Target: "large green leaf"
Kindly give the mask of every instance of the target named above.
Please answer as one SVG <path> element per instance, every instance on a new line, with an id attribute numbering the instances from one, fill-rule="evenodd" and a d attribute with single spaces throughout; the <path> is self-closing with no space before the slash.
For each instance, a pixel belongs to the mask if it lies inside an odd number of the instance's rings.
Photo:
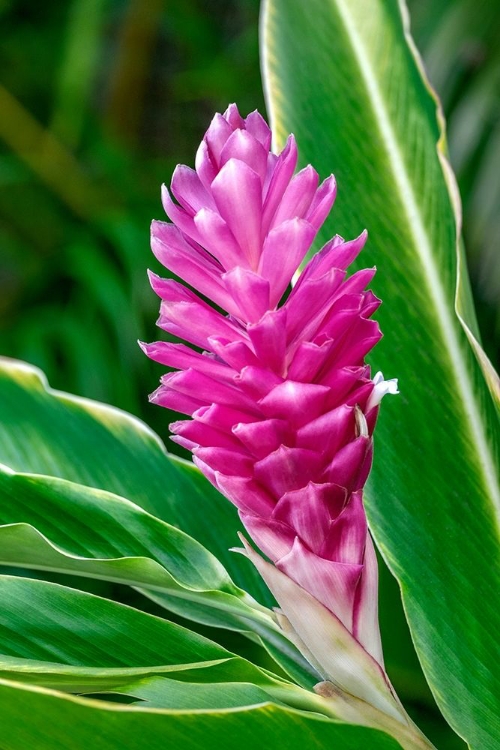
<path id="1" fill-rule="evenodd" d="M 165 620 L 118 603 L 56 584 L 14 576 L 0 576 L 0 592 L 2 603 L 0 614 L 0 652 L 7 656 L 42 660 L 78 666 L 113 667 L 173 665 L 193 665 L 198 662 L 217 662 L 232 656 L 227 650 L 200 635 Z"/>
<path id="2" fill-rule="evenodd" d="M 251 566 L 229 551 L 237 542 L 237 532 L 242 528 L 234 508 L 218 493 L 192 464 L 167 454 L 161 440 L 143 422 L 118 409 L 90 400 L 55 391 L 49 387 L 43 374 L 35 367 L 8 358 L 0 358 L 0 462 L 16 471 L 61 477 L 77 483 L 112 492 L 126 498 L 162 519 L 178 526 L 205 546 L 222 562 L 236 582 L 262 602 L 272 604 L 270 594 Z"/>
<path id="3" fill-rule="evenodd" d="M 321 717 L 270 704 L 248 709 L 230 709 L 223 711 L 160 711 L 98 703 L 91 700 L 61 695 L 44 689 L 17 685 L 0 679 L 0 746 L 6 750 L 25 750 L 30 747 L 39 750 L 105 750 L 143 750 L 150 747 L 227 750 L 252 750 L 256 747 L 283 747 L 285 740 L 287 750 L 356 750 L 366 746 L 373 750 L 400 750 L 399 744 L 385 734 L 376 730 L 336 723 Z"/>
<path id="4" fill-rule="evenodd" d="M 0 596 L 3 602 L 0 614 L 0 675 L 27 685 L 31 683 L 70 692 L 126 695 L 139 701 L 138 708 L 154 706 L 168 709 L 168 716 L 175 709 L 198 712 L 210 709 L 229 709 L 273 703 L 295 707 L 326 718 L 330 712 L 324 699 L 254 666 L 203 637 L 162 619 L 89 594 L 46 582 L 11 576 L 0 576 Z M 0 723 L 4 728 L 11 711 L 8 700 L 1 703 L 4 714 Z M 45 717 L 38 731 L 50 733 L 52 722 Z M 66 734 L 63 747 L 71 747 L 76 732 Z M 283 731 L 294 729 L 288 713 L 284 717 Z M 11 738 L 0 733 L 3 747 L 11 747 Z"/>
<path id="5" fill-rule="evenodd" d="M 400 583 L 409 622 L 422 665 L 438 702 L 449 722 L 474 748 L 498 748 L 500 679 L 500 611 L 498 607 L 500 500 L 498 476 L 499 426 L 492 396 L 467 337 L 476 337 L 477 331 L 467 299 L 467 281 L 463 266 L 458 277 L 456 195 L 450 196 L 453 183 L 443 155 L 443 137 L 435 101 L 409 40 L 403 3 L 396 0 L 350 0 L 266 0 L 263 18 L 263 64 L 269 107 L 277 145 L 282 146 L 287 132 L 295 132 L 303 162 L 311 162 L 325 174 L 334 170 L 339 182 L 338 204 L 322 238 L 336 231 L 350 238 L 367 226 L 371 236 L 361 263 L 379 266 L 373 289 L 384 301 L 379 318 L 386 337 L 372 356 L 374 367 L 400 379 L 401 396 L 383 405 L 376 438 L 376 459 L 367 494 L 369 519 L 379 546 Z M 454 308 L 456 292 L 469 329 L 466 335 Z M 494 391 L 494 375 L 489 368 L 486 372 Z"/>
<path id="6" fill-rule="evenodd" d="M 186 618 L 205 624 L 239 631 L 245 634 L 258 633 L 261 641 L 283 668 L 302 684 L 312 686 L 319 678 L 280 630 L 268 611 L 235 586 L 218 560 L 197 542 L 182 532 L 119 496 L 57 478 L 17 474 L 0 468 L 0 530 L 0 564 L 74 574 L 132 585 L 142 590 L 162 606 Z"/>
<path id="7" fill-rule="evenodd" d="M 156 678 L 156 701 L 161 697 L 161 685 L 165 687 L 164 706 L 168 707 L 171 694 L 176 691 L 170 681 L 179 679 L 184 682 L 211 684 L 241 683 L 240 690 L 241 705 L 254 704 L 255 688 L 259 688 L 265 700 L 291 701 L 308 708 L 311 703 L 319 711 L 323 702 L 313 694 L 259 668 L 207 639 L 180 626 L 120 604 L 86 593 L 42 581 L 10 576 L 0 576 L 0 594 L 3 602 L 0 617 L 0 674 L 9 678 L 73 692 L 102 692 L 111 690 L 141 698 L 138 681 Z M 197 704 L 194 693 L 189 708 L 201 708 Z"/>

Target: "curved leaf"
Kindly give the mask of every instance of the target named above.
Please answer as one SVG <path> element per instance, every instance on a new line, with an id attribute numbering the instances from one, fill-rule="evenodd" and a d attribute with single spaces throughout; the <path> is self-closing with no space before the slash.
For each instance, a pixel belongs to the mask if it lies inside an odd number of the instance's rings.
<path id="1" fill-rule="evenodd" d="M 285 737 L 287 750 L 357 750 L 361 747 L 368 747 L 372 750 L 400 750 L 399 744 L 385 734 L 376 730 L 336 723 L 313 715 L 273 705 L 265 705 L 250 709 L 231 709 L 224 711 L 198 711 L 194 713 L 150 710 L 99 703 L 91 700 L 65 696 L 40 688 L 22 686 L 0 679 L 0 702 L 4 711 L 0 728 L 0 745 L 11 750 L 25 750 L 29 747 L 35 747 L 39 750 L 52 750 L 56 747 L 74 750 L 86 750 L 91 747 L 95 750 L 142 750 L 146 747 L 185 748 L 189 750 L 198 750 L 202 747 L 208 750 L 254 750 L 255 746 L 270 747 L 282 746 Z"/>
<path id="2" fill-rule="evenodd" d="M 295 0 L 266 0 L 263 18 L 263 64 L 270 112 L 278 147 L 290 131 L 296 134 L 302 158 L 324 172 L 335 171 L 340 186 L 334 216 L 335 230 L 347 236 L 357 235 L 367 225 L 371 237 L 361 263 L 379 267 L 373 290 L 385 301 L 379 317 L 386 337 L 372 356 L 374 367 L 400 379 L 401 398 L 384 405 L 377 431 L 377 454 L 367 494 L 369 519 L 380 548 L 400 583 L 409 622 L 422 665 L 438 702 L 449 722 L 474 748 L 495 748 L 500 731 L 500 648 L 496 635 L 500 627 L 500 612 L 496 604 L 500 574 L 499 424 L 490 392 L 454 308 L 457 283 L 463 295 L 465 275 L 457 282 L 457 221 L 438 149 L 444 148 L 436 104 L 409 43 L 404 6 L 396 0 L 373 0 L 368 11 L 364 0 L 313 0 L 305 4 Z M 330 222 L 322 236 L 332 235 Z"/>
<path id="3" fill-rule="evenodd" d="M 24 363 L 0 357 L 0 463 L 20 472 L 55 476 L 122 496 L 162 519 L 179 526 L 215 554 L 237 582 L 263 603 L 273 604 L 272 597 L 250 565 L 246 565 L 228 551 L 237 541 L 237 532 L 242 528 L 234 508 L 209 483 L 193 465 L 166 453 L 165 448 L 159 437 L 137 418 L 113 407 L 53 390 L 49 387 L 43 374 L 36 368 Z"/>
<path id="4" fill-rule="evenodd" d="M 136 587 L 166 609 L 203 624 L 235 630 L 245 634 L 258 633 L 263 644 L 278 663 L 300 683 L 311 687 L 319 678 L 295 648 L 282 633 L 269 612 L 234 585 L 220 563 L 197 542 L 179 530 L 152 516 L 137 506 L 118 496 L 56 478 L 19 474 L 0 469 L 0 525 L 0 560 L 0 564 L 74 574 L 127 584 Z"/>
<path id="5" fill-rule="evenodd" d="M 52 669 L 56 664 L 107 669 L 122 669 L 126 667 L 154 668 L 162 665 L 191 668 L 200 663 L 217 663 L 232 657 L 230 652 L 205 638 L 182 627 L 124 605 L 51 583 L 12 576 L 0 576 L 0 594 L 2 601 L 0 616 L 0 649 L 3 669 L 13 664 L 13 660 L 26 659 L 47 662 Z"/>
<path id="6" fill-rule="evenodd" d="M 175 709 L 202 711 L 212 708 L 230 708 L 284 702 L 308 711 L 329 713 L 328 704 L 324 699 L 265 672 L 199 635 L 146 613 L 82 592 L 41 581 L 0 575 L 0 594 L 3 603 L 0 619 L 0 674 L 25 682 L 31 680 L 66 690 L 123 694 L 167 709 L 170 716 Z M 51 730 L 51 722 L 45 719 L 38 731 Z M 72 731 L 65 741 L 76 736 Z"/>
<path id="7" fill-rule="evenodd" d="M 435 105 L 438 130 L 439 136 L 436 143 L 437 154 L 448 190 L 449 198 L 454 217 L 456 231 L 455 238 L 456 264 L 455 311 L 479 364 L 497 410 L 500 416 L 500 378 L 482 346 L 467 269 L 465 253 L 461 239 L 462 223 L 462 206 L 457 182 L 452 168 L 448 158 L 448 148 L 446 140 L 445 120 L 440 101 L 426 74 L 423 62 L 410 32 L 410 21 L 407 9 L 403 0 L 401 0 L 400 5 L 402 16 L 404 36 L 421 76 L 426 92 Z"/>
<path id="8" fill-rule="evenodd" d="M 246 705 L 252 704 L 255 686 L 266 692 L 265 700 L 274 699 L 273 692 L 277 690 L 278 701 L 289 699 L 307 707 L 312 704 L 321 710 L 321 701 L 312 694 L 255 666 L 207 639 L 180 626 L 121 604 L 55 584 L 10 576 L 0 576 L 0 594 L 3 602 L 0 617 L 0 673 L 9 678 L 77 692 L 100 692 L 112 690 L 138 697 L 137 689 L 131 693 L 127 686 L 143 679 L 158 677 L 197 683 L 241 682 L 240 695 Z M 203 708 L 196 705 L 194 693 L 191 708 Z M 172 692 L 172 688 L 166 691 L 165 702 Z M 243 684 L 249 686 L 246 695 Z"/>
<path id="9" fill-rule="evenodd" d="M 230 682 L 221 684 L 206 683 L 184 683 L 161 676 L 155 676 L 128 683 L 113 691 L 107 691 L 134 697 L 141 701 L 137 705 L 141 708 L 167 708 L 173 710 L 207 710 L 233 708 L 262 704 L 269 701 L 269 695 L 259 686 L 247 683 Z"/>
<path id="10" fill-rule="evenodd" d="M 167 679 L 176 683 L 219 685 L 242 683 L 269 689 L 266 698 L 276 700 L 276 696 L 285 696 L 292 703 L 296 702 L 301 706 L 307 708 L 315 703 L 315 709 L 321 711 L 316 696 L 269 674 L 245 660 L 228 652 L 225 659 L 197 662 L 190 664 L 161 664 L 154 666 L 104 667 L 68 665 L 64 661 L 64 657 L 58 656 L 62 663 L 42 661 L 38 659 L 17 657 L 2 655 L 0 659 L 0 677 L 18 682 L 54 689 L 63 692 L 83 694 L 113 692 L 140 698 L 139 685 L 145 685 L 156 678 Z M 197 706 L 192 701 L 191 708 L 203 708 L 203 705 Z M 140 649 L 137 649 L 137 660 L 140 661 Z"/>

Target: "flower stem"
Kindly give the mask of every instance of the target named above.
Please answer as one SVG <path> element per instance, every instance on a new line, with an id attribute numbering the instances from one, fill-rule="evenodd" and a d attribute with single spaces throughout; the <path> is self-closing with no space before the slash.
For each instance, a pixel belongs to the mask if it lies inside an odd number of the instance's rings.
<path id="1" fill-rule="evenodd" d="M 378 729 L 384 731 L 398 741 L 404 750 L 437 750 L 434 746 L 423 734 L 414 723 L 399 703 L 402 714 L 402 721 L 397 720 L 367 703 L 341 690 L 331 682 L 326 681 L 318 684 L 314 689 L 317 695 L 321 696 L 330 715 L 344 721 Z"/>

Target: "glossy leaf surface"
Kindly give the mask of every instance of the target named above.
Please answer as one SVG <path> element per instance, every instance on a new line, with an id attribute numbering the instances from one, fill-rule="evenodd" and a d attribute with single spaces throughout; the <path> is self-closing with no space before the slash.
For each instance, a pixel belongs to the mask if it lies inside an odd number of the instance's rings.
<path id="1" fill-rule="evenodd" d="M 258 632 L 265 646 L 284 668 L 303 684 L 312 685 L 318 680 L 314 672 L 278 628 L 269 611 L 260 606 L 232 583 L 224 569 L 213 556 L 197 542 L 179 530 L 161 521 L 119 496 L 56 478 L 16 474 L 0 469 L 0 553 L 0 564 L 79 575 L 126 584 L 136 587 L 165 608 L 191 620 L 208 625 L 249 633 Z"/>
<path id="2" fill-rule="evenodd" d="M 272 705 L 265 705 L 250 709 L 231 709 L 224 711 L 202 711 L 194 713 L 183 711 L 149 711 L 132 707 L 114 706 L 80 698 L 66 697 L 40 688 L 24 687 L 2 680 L 0 684 L 0 699 L 2 706 L 3 720 L 0 725 L 0 743 L 11 750 L 24 750 L 28 747 L 35 747 L 39 750 L 52 750 L 56 747 L 81 750 L 91 747 L 97 750 L 141 750 L 145 747 L 183 747 L 189 750 L 197 750 L 201 747 L 217 750 L 252 750 L 257 746 L 267 747 L 280 746 L 287 737 L 287 750 L 304 750 L 357 750 L 361 747 L 368 747 L 372 750 L 400 750 L 399 744 L 385 734 L 374 730 L 340 724 L 312 715 Z"/>
<path id="3" fill-rule="evenodd" d="M 306 5 L 298 0 L 268 0 L 264 7 L 262 49 L 269 108 L 278 148 L 290 131 L 296 134 L 303 163 L 311 162 L 325 175 L 333 170 L 339 182 L 339 197 L 324 239 L 335 231 L 350 238 L 367 226 L 371 238 L 360 262 L 379 267 L 373 289 L 384 301 L 379 318 L 385 337 L 372 356 L 374 369 L 399 378 L 401 397 L 384 403 L 377 431 L 375 464 L 367 494 L 370 522 L 379 546 L 400 583 L 414 640 L 425 672 L 439 704 L 449 722 L 474 748 L 496 748 L 499 734 L 500 648 L 496 634 L 500 626 L 498 603 L 500 490 L 498 481 L 499 427 L 491 394 L 453 306 L 457 287 L 471 330 L 476 330 L 469 306 L 463 303 L 466 284 L 463 267 L 457 277 L 457 219 L 449 193 L 450 176 L 443 173 L 443 139 L 434 99 L 409 42 L 404 6 L 393 0 L 376 0 L 368 6 L 360 0 L 314 0 Z"/>
<path id="4" fill-rule="evenodd" d="M 22 729 L 14 720 L 18 686 L 3 682 L 2 719 L 0 733 L 2 747 L 21 747 L 21 740 L 34 747 L 54 746 L 84 748 L 87 738 L 84 715 L 100 735 L 101 718 L 111 727 L 113 710 L 117 711 L 118 733 L 111 735 L 105 747 L 144 747 L 142 731 L 149 732 L 152 746 L 164 740 L 169 727 L 174 734 L 178 718 L 180 734 L 188 731 L 192 735 L 183 743 L 188 747 L 196 747 L 192 734 L 196 734 L 198 717 L 207 735 L 204 744 L 224 746 L 218 712 L 209 709 L 229 709 L 229 716 L 243 706 L 262 706 L 269 710 L 269 702 L 305 709 L 307 713 L 286 709 L 278 723 L 279 731 L 289 736 L 292 743 L 312 729 L 319 717 L 331 729 L 322 737 L 322 723 L 314 737 L 317 747 L 325 747 L 329 737 L 347 738 L 347 748 L 351 736 L 358 736 L 354 727 L 336 724 L 322 714 L 323 700 L 311 693 L 272 676 L 203 637 L 159 618 L 95 596 L 46 582 L 0 575 L 0 592 L 3 604 L 0 616 L 0 675 L 25 684 L 25 718 Z M 65 701 L 60 692 L 48 693 L 41 688 L 26 690 L 30 682 L 65 691 L 100 694 L 104 699 L 112 693 L 128 696 L 138 702 L 135 709 L 117 708 L 93 701 Z M 50 708 L 45 701 L 45 717 L 30 712 L 28 706 L 35 696 L 50 696 L 54 714 L 50 719 Z M 164 724 L 155 723 L 148 729 L 148 715 L 142 709 L 141 701 L 147 707 L 167 708 Z M 398 745 L 373 729 L 366 735 L 374 747 L 391 748 Z M 273 732 L 273 723 L 265 710 L 253 730 Z M 245 733 L 254 715 L 243 713 L 234 731 Z M 59 720 L 67 707 L 75 723 L 72 729 Z M 38 734 L 36 744 L 27 741 L 36 726 Z M 131 724 L 121 722 L 128 710 L 133 718 Z M 191 729 L 183 728 L 183 718 Z"/>
<path id="5" fill-rule="evenodd" d="M 126 498 L 158 517 L 180 527 L 215 554 L 238 584 L 265 603 L 273 603 L 266 588 L 250 566 L 228 551 L 237 541 L 237 532 L 241 527 L 235 510 L 204 478 L 193 465 L 166 453 L 163 443 L 143 422 L 122 411 L 98 402 L 51 390 L 42 372 L 35 367 L 13 360 L 0 358 L 0 462 L 15 471 L 59 477 L 81 484 L 111 492 Z"/>
<path id="6" fill-rule="evenodd" d="M 207 639 L 180 626 L 116 602 L 47 582 L 11 576 L 0 576 L 0 589 L 3 604 L 0 620 L 0 673 L 12 679 L 79 693 L 115 691 L 119 693 L 142 698 L 137 683 L 158 678 L 155 684 L 156 702 L 165 686 L 164 707 L 168 707 L 170 698 L 175 691 L 172 680 L 208 684 L 241 683 L 238 689 L 240 702 L 235 699 L 226 706 L 228 698 L 220 696 L 218 707 L 248 705 L 275 697 L 271 694 L 276 690 L 278 702 L 290 700 L 307 704 L 310 693 L 264 671 Z M 189 708 L 204 708 L 203 702 L 199 705 L 194 691 Z M 187 704 L 184 687 L 178 699 Z M 254 699 L 260 690 L 260 699 Z"/>

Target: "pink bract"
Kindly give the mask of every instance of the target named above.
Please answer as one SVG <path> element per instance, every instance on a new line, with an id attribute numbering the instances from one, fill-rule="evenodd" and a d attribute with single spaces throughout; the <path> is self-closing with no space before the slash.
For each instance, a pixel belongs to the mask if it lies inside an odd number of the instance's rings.
<path id="1" fill-rule="evenodd" d="M 174 440 L 192 451 L 195 462 L 214 485 L 238 507 L 242 523 L 259 548 L 281 570 L 325 605 L 381 665 L 382 659 L 377 610 L 377 564 L 362 502 L 362 490 L 372 462 L 372 435 L 382 394 L 396 391 L 395 382 L 372 377 L 364 357 L 382 336 L 377 323 L 370 319 L 380 302 L 367 288 L 375 269 L 363 269 L 346 278 L 346 270 L 365 244 L 366 232 L 350 242 L 336 236 L 311 259 L 290 292 L 290 284 L 333 204 L 337 188 L 332 175 L 319 185 L 318 174 L 310 165 L 295 174 L 298 150 L 292 134 L 279 156 L 270 151 L 271 131 L 257 111 L 243 119 L 234 104 L 222 115 L 216 114 L 196 154 L 196 170 L 180 164 L 174 172 L 170 192 L 163 187 L 163 206 L 172 223 L 152 222 L 152 249 L 159 261 L 184 283 L 151 274 L 151 285 L 162 300 L 158 327 L 190 344 L 163 342 L 142 345 L 147 356 L 174 370 L 162 378 L 150 401 L 191 417 L 171 424 Z"/>

